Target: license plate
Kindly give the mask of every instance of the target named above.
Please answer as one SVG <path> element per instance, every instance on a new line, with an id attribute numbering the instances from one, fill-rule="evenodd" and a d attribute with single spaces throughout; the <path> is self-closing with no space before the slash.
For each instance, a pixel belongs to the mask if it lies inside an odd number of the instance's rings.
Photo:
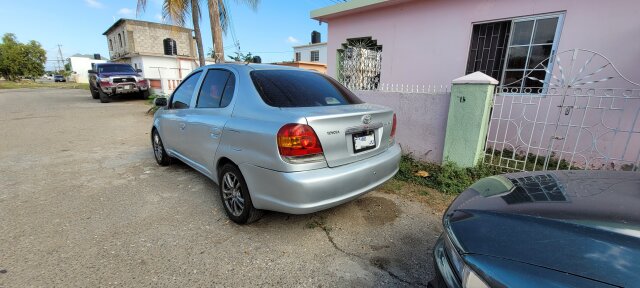
<path id="1" fill-rule="evenodd" d="M 129 90 L 127 89 L 131 89 L 131 85 L 124 85 L 124 89 Z"/>
<path id="2" fill-rule="evenodd" d="M 368 131 L 361 132 L 359 133 L 353 134 L 353 147 L 354 153 L 357 153 L 375 148 L 376 143 L 375 139 L 375 135 L 374 131 L 370 130 Z"/>

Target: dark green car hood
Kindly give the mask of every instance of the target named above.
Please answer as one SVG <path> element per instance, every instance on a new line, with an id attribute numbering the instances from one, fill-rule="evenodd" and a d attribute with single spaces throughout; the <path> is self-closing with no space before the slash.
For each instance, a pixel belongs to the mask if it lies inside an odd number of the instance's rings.
<path id="1" fill-rule="evenodd" d="M 503 258 L 564 272 L 602 282 L 619 286 L 632 287 L 640 282 L 640 172 L 583 172 L 566 171 L 559 172 L 516 173 L 482 179 L 460 195 L 451 205 L 444 217 L 445 228 L 462 253 L 479 254 Z"/>

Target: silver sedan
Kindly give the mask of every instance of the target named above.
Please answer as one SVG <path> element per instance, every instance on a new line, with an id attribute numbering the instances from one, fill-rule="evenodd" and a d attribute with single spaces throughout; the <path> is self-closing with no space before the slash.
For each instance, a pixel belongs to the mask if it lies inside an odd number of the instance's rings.
<path id="1" fill-rule="evenodd" d="M 341 204 L 365 194 L 394 176 L 398 170 L 401 151 L 395 141 L 396 119 L 394 112 L 387 107 L 365 103 L 332 78 L 316 72 L 280 66 L 257 64 L 221 64 L 202 67 L 194 71 L 182 81 L 169 99 L 157 98 L 155 104 L 162 107 L 155 113 L 151 135 L 155 158 L 160 165 L 167 165 L 177 158 L 219 184 L 221 201 L 229 218 L 238 223 L 249 223 L 258 219 L 264 210 L 298 214 L 311 213 Z"/>

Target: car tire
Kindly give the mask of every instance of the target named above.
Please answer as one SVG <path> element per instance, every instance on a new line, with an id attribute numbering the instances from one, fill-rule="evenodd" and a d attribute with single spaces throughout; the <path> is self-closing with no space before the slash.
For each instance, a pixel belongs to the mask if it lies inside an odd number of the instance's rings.
<path id="1" fill-rule="evenodd" d="M 93 88 L 90 87 L 90 89 L 91 95 L 93 99 L 99 99 L 100 97 L 99 93 Z"/>
<path id="2" fill-rule="evenodd" d="M 172 158 L 167 154 L 162 141 L 158 132 L 156 129 L 153 129 L 152 134 L 151 141 L 155 159 L 160 166 L 167 166 L 171 164 L 172 160 Z"/>
<path id="3" fill-rule="evenodd" d="M 232 164 L 225 164 L 220 171 L 218 179 L 218 183 L 222 205 L 229 219 L 238 224 L 248 224 L 259 220 L 263 214 L 263 211 L 255 208 L 252 203 L 249 191 L 245 180 L 241 172 L 238 167 Z"/>
<path id="4" fill-rule="evenodd" d="M 110 95 L 108 95 L 102 91 L 100 87 L 98 87 L 98 91 L 99 97 L 101 103 L 109 103 L 111 100 L 109 96 Z"/>
<path id="5" fill-rule="evenodd" d="M 140 96 L 141 99 L 145 100 L 149 99 L 150 94 L 149 90 L 147 90 L 139 92 Z"/>

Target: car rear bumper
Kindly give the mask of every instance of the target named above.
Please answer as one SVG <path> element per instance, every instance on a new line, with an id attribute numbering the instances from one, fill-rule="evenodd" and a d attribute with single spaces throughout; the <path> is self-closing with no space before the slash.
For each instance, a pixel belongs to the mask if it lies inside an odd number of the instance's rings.
<path id="1" fill-rule="evenodd" d="M 339 205 L 354 199 L 372 190 L 394 176 L 398 171 L 401 154 L 401 148 L 396 144 L 380 154 L 360 161 L 332 168 L 326 168 L 297 172 L 281 172 L 246 164 L 240 166 L 250 191 L 253 204 L 255 208 L 294 214 L 303 214 L 315 212 Z"/>

